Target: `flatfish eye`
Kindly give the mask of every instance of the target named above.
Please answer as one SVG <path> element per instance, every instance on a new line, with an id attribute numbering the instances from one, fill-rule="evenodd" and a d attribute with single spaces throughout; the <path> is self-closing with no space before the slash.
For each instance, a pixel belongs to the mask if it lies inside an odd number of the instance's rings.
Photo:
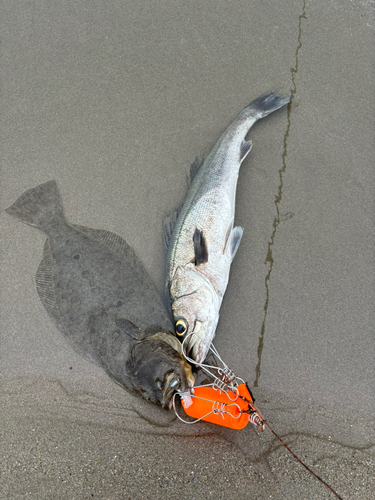
<path id="1" fill-rule="evenodd" d="M 177 335 L 182 336 L 186 333 L 188 329 L 188 325 L 187 321 L 183 318 L 181 318 L 177 320 L 175 324 L 175 331 Z"/>
<path id="2" fill-rule="evenodd" d="M 179 384 L 179 380 L 178 379 L 174 379 L 170 382 L 169 386 L 172 388 Z"/>

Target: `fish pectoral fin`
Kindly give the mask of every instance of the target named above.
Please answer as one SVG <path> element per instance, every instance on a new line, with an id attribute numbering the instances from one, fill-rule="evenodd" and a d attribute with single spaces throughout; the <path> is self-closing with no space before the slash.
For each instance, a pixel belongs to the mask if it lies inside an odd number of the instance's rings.
<path id="1" fill-rule="evenodd" d="M 142 331 L 135 324 L 128 320 L 123 318 L 117 318 L 115 321 L 116 327 L 118 328 L 123 332 L 132 338 L 136 340 L 139 340 Z"/>
<path id="2" fill-rule="evenodd" d="M 240 156 L 239 161 L 242 162 L 245 158 L 252 148 L 252 141 L 247 141 L 243 140 L 240 146 Z"/>
<path id="3" fill-rule="evenodd" d="M 232 229 L 227 240 L 227 241 L 225 249 L 225 253 L 229 253 L 232 261 L 237 251 L 242 238 L 243 232 L 243 228 L 238 226 Z"/>
<path id="4" fill-rule="evenodd" d="M 208 261 L 208 256 L 207 243 L 202 231 L 196 228 L 194 232 L 193 239 L 194 250 L 195 260 L 195 267 Z"/>

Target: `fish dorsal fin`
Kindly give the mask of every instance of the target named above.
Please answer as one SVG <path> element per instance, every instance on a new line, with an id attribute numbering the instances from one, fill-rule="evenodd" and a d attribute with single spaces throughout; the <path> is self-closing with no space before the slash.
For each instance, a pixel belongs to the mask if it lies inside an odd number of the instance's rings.
<path id="1" fill-rule="evenodd" d="M 49 238 L 47 238 L 44 245 L 42 259 L 35 274 L 35 283 L 37 292 L 42 303 L 51 318 L 57 327 L 61 330 L 63 330 L 59 311 L 56 302 L 52 272 L 52 262 Z"/>
<path id="2" fill-rule="evenodd" d="M 237 251 L 242 238 L 243 232 L 243 228 L 238 226 L 233 228 L 230 232 L 228 237 L 227 240 L 224 253 L 228 253 L 231 259 L 232 261 Z"/>
<path id="3" fill-rule="evenodd" d="M 241 143 L 240 148 L 240 156 L 239 161 L 242 162 L 250 151 L 252 147 L 252 142 L 243 140 Z"/>
<path id="4" fill-rule="evenodd" d="M 118 328 L 124 333 L 136 340 L 139 340 L 142 333 L 142 330 L 135 325 L 135 324 L 128 320 L 123 318 L 119 318 L 115 320 L 115 324 L 117 328 Z"/>
<path id="5" fill-rule="evenodd" d="M 181 211 L 183 204 L 180 207 L 166 215 L 163 222 L 163 240 L 166 252 L 168 252 L 169 247 L 174 228 L 177 220 Z M 197 173 L 204 160 L 203 158 L 199 159 L 197 156 L 194 161 L 190 167 L 190 171 L 188 179 L 188 185 L 190 185 Z"/>
<path id="6" fill-rule="evenodd" d="M 196 228 L 193 236 L 193 240 L 195 260 L 195 267 L 208 261 L 208 254 L 207 243 L 202 231 Z"/>
<path id="7" fill-rule="evenodd" d="M 196 157 L 193 163 L 191 164 L 190 169 L 189 184 L 192 182 L 204 161 L 204 158 L 200 158 Z"/>
<path id="8" fill-rule="evenodd" d="M 163 240 L 165 248 L 166 253 L 167 252 L 169 247 L 174 228 L 182 208 L 182 206 L 181 206 L 165 216 L 163 223 Z"/>
<path id="9" fill-rule="evenodd" d="M 110 231 L 99 229 L 95 229 L 71 223 L 69 225 L 105 246 L 120 257 L 125 257 L 129 263 L 142 278 L 146 284 L 148 284 L 154 289 L 155 287 L 150 277 L 146 271 L 142 263 L 130 245 L 120 236 Z"/>

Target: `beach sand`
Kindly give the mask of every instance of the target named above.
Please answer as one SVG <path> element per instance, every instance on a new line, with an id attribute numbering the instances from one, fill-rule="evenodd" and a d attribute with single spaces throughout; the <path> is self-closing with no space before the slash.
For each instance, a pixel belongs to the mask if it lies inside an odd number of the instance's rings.
<path id="1" fill-rule="evenodd" d="M 1 6 L 2 50 L 2 142 L 1 209 L 8 207 L 26 189 L 54 178 L 58 183 L 68 221 L 117 233 L 132 245 L 162 294 L 164 265 L 162 225 L 164 215 L 181 204 L 186 193 L 189 167 L 194 158 L 206 155 L 225 128 L 245 105 L 267 91 L 292 95 L 292 104 L 256 124 L 249 134 L 254 146 L 241 168 L 236 199 L 236 224 L 244 227 L 244 236 L 232 267 L 229 285 L 224 299 L 215 344 L 225 362 L 250 385 L 263 416 L 301 458 L 345 499 L 371 499 L 374 489 L 375 422 L 374 323 L 374 137 L 374 17 L 370 1 L 331 0 L 274 2 L 208 0 L 204 2 L 161 1 L 28 2 L 11 0 Z M 184 425 L 174 415 L 125 392 L 99 369 L 75 353 L 52 323 L 36 294 L 33 277 L 41 258 L 45 236 L 37 230 L 1 213 L 1 326 L 0 351 L 0 499 L 221 499 L 329 499 L 335 497 L 283 449 L 267 430 L 261 434 L 251 424 L 239 432 L 204 423 Z"/>

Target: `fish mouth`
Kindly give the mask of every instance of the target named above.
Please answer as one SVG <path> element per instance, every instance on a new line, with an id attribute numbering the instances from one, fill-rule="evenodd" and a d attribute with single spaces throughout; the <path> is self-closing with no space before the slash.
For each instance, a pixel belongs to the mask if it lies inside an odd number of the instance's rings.
<path id="1" fill-rule="evenodd" d="M 219 317 L 218 313 L 210 320 L 196 320 L 192 332 L 186 336 L 183 342 L 183 349 L 187 360 L 191 363 L 198 365 L 202 364 L 205 360 L 211 348 L 211 344 L 214 337 Z"/>
<path id="2" fill-rule="evenodd" d="M 203 363 L 205 356 L 204 350 L 205 344 L 204 340 L 200 337 L 198 333 L 194 332 L 193 331 L 189 339 L 188 338 L 184 347 L 184 351 L 189 361 L 196 363 Z M 208 346 L 207 349 L 208 351 Z"/>
<path id="3" fill-rule="evenodd" d="M 183 364 L 184 376 L 184 380 L 181 380 L 181 377 L 173 371 L 167 375 L 164 385 L 162 405 L 165 408 L 171 409 L 173 404 L 173 397 L 176 392 L 181 392 L 192 389 L 195 383 L 195 379 L 192 373 L 190 366 L 185 360 Z"/>
<path id="4" fill-rule="evenodd" d="M 173 397 L 174 393 L 180 390 L 181 386 L 181 381 L 179 376 L 173 372 L 168 375 L 164 385 L 165 389 L 163 392 L 162 406 L 167 409 L 171 410 L 173 403 Z"/>
<path id="5" fill-rule="evenodd" d="M 170 334 L 166 334 L 165 332 L 157 332 L 156 334 L 144 340 L 144 342 L 155 340 L 157 340 L 166 344 L 176 351 L 179 359 L 173 362 L 176 363 L 175 368 L 165 375 L 162 391 L 162 398 L 160 403 L 163 408 L 171 409 L 173 404 L 173 396 L 176 391 L 184 391 L 193 387 L 195 382 L 195 379 L 192 373 L 191 368 L 184 356 L 182 344 L 177 338 Z"/>

